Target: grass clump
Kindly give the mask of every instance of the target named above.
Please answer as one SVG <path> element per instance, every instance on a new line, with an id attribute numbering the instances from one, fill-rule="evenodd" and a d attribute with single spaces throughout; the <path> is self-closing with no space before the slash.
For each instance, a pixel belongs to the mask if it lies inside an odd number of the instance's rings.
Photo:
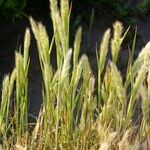
<path id="1" fill-rule="evenodd" d="M 111 40 L 111 31 L 109 28 L 105 33 L 98 52 L 97 53 L 98 77 L 98 82 L 96 82 L 87 56 L 84 53 L 79 59 L 80 46 L 82 34 L 81 26 L 77 31 L 75 38 L 73 49 L 69 48 L 69 28 L 70 12 L 68 0 L 61 0 L 59 9 L 57 1 L 50 0 L 51 15 L 53 23 L 54 33 L 53 37 L 50 41 L 45 28 L 41 23 L 37 23 L 30 17 L 31 27 L 37 42 L 40 64 L 43 80 L 42 94 L 43 101 L 39 115 L 31 131 L 29 127 L 32 125 L 28 122 L 28 72 L 30 60 L 29 55 L 30 37 L 30 33 L 29 29 L 26 30 L 24 46 L 24 53 L 16 52 L 16 64 L 12 74 L 5 76 L 3 81 L 0 114 L 0 142 L 3 149 L 85 149 L 120 149 L 137 149 L 148 146 L 150 136 L 149 132 L 150 128 L 149 108 L 150 104 L 149 100 L 150 82 L 150 75 L 149 71 L 150 63 L 150 42 L 145 46 L 134 63 L 130 62 L 127 68 L 128 72 L 124 80 L 117 66 L 117 60 L 122 42 L 128 30 L 123 35 L 123 25 L 119 22 L 115 22 L 113 31 L 114 35 Z M 134 117 L 138 101 L 141 101 L 141 116 L 138 124 L 134 125 Z M 54 70 L 51 64 L 51 54 L 54 43 L 56 46 L 57 70 Z M 107 61 L 106 56 L 110 48 L 112 55 L 112 60 Z M 132 60 L 130 55 L 129 61 Z M 95 87 L 98 88 L 97 92 Z"/>

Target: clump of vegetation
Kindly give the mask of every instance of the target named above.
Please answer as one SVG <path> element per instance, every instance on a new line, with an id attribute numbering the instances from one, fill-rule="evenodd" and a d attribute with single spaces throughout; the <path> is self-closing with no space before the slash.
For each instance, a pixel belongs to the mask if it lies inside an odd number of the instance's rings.
<path id="1" fill-rule="evenodd" d="M 135 18 L 136 15 L 143 17 L 147 14 L 149 13 L 150 8 L 150 4 L 149 0 L 147 0 L 137 1 L 136 3 L 132 0 L 127 1 L 123 0 L 79 0 L 76 2 L 77 1 L 73 1 L 73 5 L 77 3 L 80 3 L 76 5 L 80 5 L 82 9 L 82 5 L 92 7 L 92 9 L 94 8 L 98 11 L 94 11 L 98 13 L 100 9 L 101 11 L 104 9 L 108 10 L 111 9 L 112 15 L 114 17 L 116 16 L 124 21 L 129 24 L 133 24 L 137 23 L 137 20 Z M 38 2 L 35 0 L 1 0 L 0 3 L 0 9 L 1 13 L 0 15 L 0 19 L 5 20 L 13 20 L 16 18 L 22 18 L 23 16 L 28 17 L 29 13 L 33 14 L 37 11 L 39 6 L 41 7 L 41 9 L 44 9 L 48 11 L 47 7 L 48 1 L 46 0 L 39 0 Z M 84 18 L 88 20 L 89 19 L 89 15 L 88 14 L 87 16 L 87 12 L 81 11 L 78 9 L 79 12 L 82 12 Z M 90 10 L 88 13 L 89 14 L 91 10 L 89 9 Z M 36 3 L 37 5 L 34 4 Z M 42 7 L 41 6 L 42 3 Z"/>
<path id="2" fill-rule="evenodd" d="M 30 30 L 26 29 L 24 45 L 24 53 L 16 52 L 15 66 L 14 70 L 10 75 L 6 75 L 3 81 L 0 114 L 0 144 L 3 149 L 90 149 L 98 149 L 102 150 L 107 149 L 133 149 L 145 148 L 149 145 L 150 135 L 150 108 L 150 69 L 150 42 L 143 48 L 137 59 L 133 62 L 133 55 L 135 40 L 133 42 L 133 46 L 127 68 L 127 73 L 124 81 L 117 67 L 117 60 L 121 47 L 124 38 L 129 29 L 123 34 L 123 25 L 118 21 L 113 24 L 113 36 L 111 39 L 111 30 L 109 29 L 105 32 L 99 50 L 97 50 L 98 82 L 96 82 L 87 56 L 84 54 L 79 58 L 80 45 L 81 41 L 82 29 L 80 26 L 76 34 L 73 48 L 69 48 L 69 31 L 70 15 L 69 0 L 62 0 L 58 8 L 58 0 L 50 0 L 51 17 L 53 22 L 54 36 L 50 41 L 45 28 L 41 23 L 37 23 L 30 17 L 31 27 L 37 42 L 40 63 L 43 79 L 43 103 L 37 119 L 34 125 L 28 122 L 28 70 L 30 62 L 29 54 L 30 38 Z M 54 70 L 51 64 L 51 55 L 54 43 L 56 45 L 57 65 L 57 70 Z M 111 50 L 112 58 L 108 62 L 106 58 L 109 50 L 109 45 Z M 141 103 L 141 114 L 136 110 L 139 100 Z M 139 121 L 136 125 L 134 120 Z M 71 58 L 74 61 L 71 63 Z M 99 88 L 96 91 L 95 87 Z"/>
<path id="3" fill-rule="evenodd" d="M 26 7 L 27 3 L 27 0 L 1 0 L 0 3 L 0 10 L 1 12 L 0 17 L 3 19 L 12 19 L 10 18 L 14 19 L 16 17 L 22 17 L 20 16 L 25 15 L 23 12 Z"/>
<path id="4" fill-rule="evenodd" d="M 139 11 L 140 14 L 143 16 L 146 15 L 150 11 L 150 1 L 149 0 L 143 0 L 141 3 L 139 3 L 138 7 L 137 7 L 137 11 Z M 137 13 L 138 13 L 138 12 Z"/>
<path id="5" fill-rule="evenodd" d="M 0 20 L 5 21 L 13 21 L 17 18 L 21 19 L 25 19 L 23 17 L 29 18 L 28 17 L 28 15 L 34 15 L 36 11 L 38 13 L 39 7 L 41 8 L 39 9 L 44 9 L 46 13 L 48 10 L 48 2 L 50 1 L 46 0 L 37 0 L 39 1 L 35 0 L 0 0 Z M 36 2 L 36 6 L 35 4 Z"/>
<path id="6" fill-rule="evenodd" d="M 105 12 L 110 11 L 111 11 L 113 17 L 119 18 L 121 20 L 126 23 L 130 25 L 134 25 L 137 24 L 138 21 L 137 18 L 144 18 L 145 16 L 145 15 L 149 14 L 150 6 L 150 1 L 148 0 L 136 0 L 138 1 L 131 0 L 125 1 L 127 0 L 82 0 L 83 4 L 84 5 L 88 5 L 94 8 L 95 8 L 97 14 L 99 14 L 99 12 L 103 12 L 105 15 Z M 85 18 L 89 18 L 89 15 L 83 11 L 84 16 L 88 16 Z M 103 11 L 104 9 L 104 13 Z M 106 9 L 107 11 L 105 11 Z"/>

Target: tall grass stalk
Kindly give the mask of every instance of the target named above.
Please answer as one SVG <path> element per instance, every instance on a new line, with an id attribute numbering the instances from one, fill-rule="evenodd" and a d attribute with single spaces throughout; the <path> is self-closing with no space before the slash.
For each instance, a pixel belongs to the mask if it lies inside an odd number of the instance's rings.
<path id="1" fill-rule="evenodd" d="M 141 85 L 146 78 L 146 74 L 148 71 L 150 62 L 149 64 L 150 59 L 149 61 L 150 55 L 150 43 L 148 43 L 143 50 L 143 53 L 141 52 L 142 53 L 144 58 L 143 59 L 143 63 L 139 71 L 138 70 L 138 74 L 136 78 L 135 82 L 133 86 L 133 91 L 132 89 L 131 94 L 128 108 L 127 112 L 127 116 L 130 118 L 132 117 L 134 106 L 135 101 L 137 97 L 139 90 L 141 86 Z"/>
<path id="2" fill-rule="evenodd" d="M 9 133 L 10 123 L 10 109 L 11 99 L 12 101 L 11 97 L 13 92 L 14 83 L 16 75 L 15 72 L 16 74 L 15 69 L 11 75 L 9 75 L 5 76 L 3 80 L 2 91 L 1 103 L 0 114 L 0 135 L 3 142 L 3 146 L 8 149 L 9 149 L 9 144 L 8 144 L 9 139 L 7 134 Z"/>
<path id="3" fill-rule="evenodd" d="M 28 76 L 29 62 L 29 55 L 30 37 L 30 33 L 28 28 L 26 31 L 25 37 L 24 48 L 24 53 L 23 57 L 20 53 L 16 52 L 16 69 L 16 99 L 15 103 L 16 103 L 15 107 L 16 123 L 17 134 L 19 137 L 24 135 L 28 129 L 28 94 Z"/>
<path id="4" fill-rule="evenodd" d="M 97 102 L 99 106 L 101 103 L 101 94 L 102 78 L 102 73 L 104 69 L 106 61 L 108 49 L 109 47 L 108 48 L 110 36 L 110 29 L 108 29 L 105 33 L 101 43 L 99 53 L 98 51 L 97 56 L 98 72 L 98 102 Z"/>

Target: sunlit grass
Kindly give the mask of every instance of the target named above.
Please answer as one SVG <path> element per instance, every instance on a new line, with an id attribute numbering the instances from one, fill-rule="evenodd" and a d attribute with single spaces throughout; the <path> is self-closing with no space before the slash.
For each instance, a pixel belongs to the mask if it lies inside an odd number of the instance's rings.
<path id="1" fill-rule="evenodd" d="M 29 55 L 30 37 L 30 32 L 28 28 L 25 34 L 24 53 L 16 52 L 15 64 L 14 71 L 9 75 L 5 76 L 3 80 L 0 113 L 0 143 L 3 149 L 79 149 L 98 149 L 102 150 L 106 149 L 138 149 L 142 146 L 146 146 L 149 142 L 150 132 L 150 71 L 150 42 L 145 46 L 140 53 L 137 59 L 133 62 L 132 56 L 129 57 L 129 61 L 127 69 L 127 74 L 124 81 L 120 71 L 118 69 L 117 62 L 123 40 L 129 29 L 124 33 L 123 25 L 118 21 L 114 23 L 113 30 L 109 29 L 105 32 L 101 43 L 100 48 L 97 52 L 98 82 L 96 81 L 87 56 L 84 54 L 79 58 L 82 33 L 82 29 L 80 26 L 75 36 L 73 49 L 69 47 L 69 31 L 70 15 L 69 0 L 62 0 L 59 8 L 56 0 L 50 0 L 50 6 L 54 32 L 53 38 L 49 39 L 47 32 L 44 26 L 40 23 L 35 22 L 33 18 L 30 18 L 31 27 L 37 43 L 40 65 L 43 79 L 42 81 L 42 97 L 43 101 L 41 107 L 38 118 L 30 130 L 31 123 L 28 122 L 28 72 L 30 61 Z M 141 115 L 140 120 L 137 125 L 133 121 L 133 117 L 136 112 L 137 102 L 141 101 Z M 53 69 L 51 62 L 51 55 L 54 43 L 56 46 L 57 70 Z M 108 60 L 107 55 L 109 49 L 112 55 L 112 59 Z M 135 44 L 135 38 L 133 41 L 133 49 Z M 113 33 L 112 40 L 111 37 L 112 31 Z"/>

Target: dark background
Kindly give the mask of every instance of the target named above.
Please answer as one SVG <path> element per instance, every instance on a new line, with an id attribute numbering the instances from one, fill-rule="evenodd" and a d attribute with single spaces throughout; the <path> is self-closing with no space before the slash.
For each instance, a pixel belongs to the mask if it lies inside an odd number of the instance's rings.
<path id="1" fill-rule="evenodd" d="M 109 12 L 111 12 L 110 16 L 119 18 L 127 22 L 133 22 L 134 17 L 143 17 L 149 13 L 150 9 L 150 1 L 148 0 L 74 0 L 69 2 L 72 3 L 72 9 L 75 14 L 79 14 L 83 16 L 84 18 L 88 18 L 91 10 L 93 7 L 95 10 L 95 14 L 100 15 L 98 14 Z M 0 20 L 10 21 L 15 19 L 17 18 L 21 18 L 27 15 L 37 16 L 43 14 L 47 15 L 49 12 L 49 0 L 0 0 Z"/>

